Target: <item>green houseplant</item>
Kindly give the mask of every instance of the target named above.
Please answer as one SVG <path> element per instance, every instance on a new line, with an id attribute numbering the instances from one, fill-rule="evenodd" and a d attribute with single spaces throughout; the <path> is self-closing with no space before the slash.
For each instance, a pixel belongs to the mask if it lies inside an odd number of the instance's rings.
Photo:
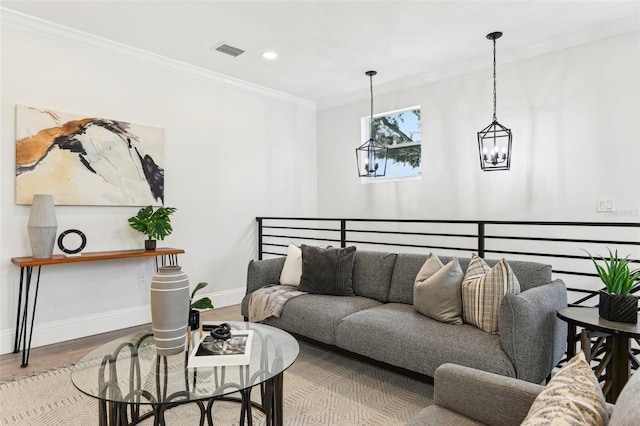
<path id="1" fill-rule="evenodd" d="M 190 298 L 190 302 L 189 323 L 188 323 L 192 330 L 199 328 L 200 324 L 200 319 L 199 310 L 209 309 L 213 309 L 214 307 L 210 298 L 208 297 L 203 297 L 199 299 L 194 301 L 196 293 L 208 285 L 208 282 L 199 282 L 196 286 L 192 292 Z"/>
<path id="2" fill-rule="evenodd" d="M 608 248 L 609 255 L 608 259 L 600 256 L 601 265 L 588 251 L 587 253 L 596 267 L 597 274 L 607 289 L 600 291 L 599 315 L 607 320 L 633 323 L 637 323 L 638 298 L 629 293 L 637 287 L 640 283 L 640 269 L 632 270 L 629 261 L 629 256 L 622 258 L 618 256 L 617 249 L 614 253 Z"/>
<path id="3" fill-rule="evenodd" d="M 145 242 L 145 248 L 148 250 L 155 250 L 157 239 L 164 240 L 164 238 L 171 234 L 173 230 L 171 224 L 170 216 L 178 209 L 171 207 L 159 207 L 154 211 L 152 206 L 150 205 L 140 209 L 136 215 L 129 218 L 127 223 L 134 229 L 148 236 L 148 238 Z"/>

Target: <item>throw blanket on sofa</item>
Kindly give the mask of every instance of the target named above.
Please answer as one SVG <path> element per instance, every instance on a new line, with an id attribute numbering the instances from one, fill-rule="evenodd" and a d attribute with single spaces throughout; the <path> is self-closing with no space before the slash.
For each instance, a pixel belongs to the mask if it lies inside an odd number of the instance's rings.
<path id="1" fill-rule="evenodd" d="M 296 286 L 280 285 L 274 285 L 261 288 L 253 292 L 249 299 L 248 306 L 249 322 L 259 322 L 273 316 L 279 317 L 286 302 L 292 298 L 302 295 L 307 293 L 297 290 Z"/>

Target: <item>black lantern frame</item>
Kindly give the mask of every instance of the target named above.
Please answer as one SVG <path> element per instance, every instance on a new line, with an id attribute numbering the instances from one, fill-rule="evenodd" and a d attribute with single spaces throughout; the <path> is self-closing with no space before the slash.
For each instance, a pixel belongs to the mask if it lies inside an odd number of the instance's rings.
<path id="1" fill-rule="evenodd" d="M 497 93 L 496 89 L 497 85 L 496 72 L 496 40 L 502 36 L 502 32 L 492 32 L 485 37 L 493 42 L 493 119 L 492 123 L 477 133 L 480 164 L 483 171 L 509 170 L 510 166 L 512 139 L 512 131 L 497 121 L 496 107 L 497 103 Z"/>
<path id="2" fill-rule="evenodd" d="M 364 74 L 370 77 L 371 106 L 370 115 L 370 128 L 369 139 L 356 149 L 356 158 L 359 177 L 385 177 L 388 154 L 388 147 L 374 140 L 373 135 L 373 101 L 372 78 L 378 73 L 375 71 L 368 71 Z"/>
<path id="3" fill-rule="evenodd" d="M 478 133 L 478 142 L 481 168 L 486 171 L 501 170 L 509 170 L 510 166 L 512 135 L 511 130 L 505 127 L 496 121 L 494 121 L 488 126 Z"/>

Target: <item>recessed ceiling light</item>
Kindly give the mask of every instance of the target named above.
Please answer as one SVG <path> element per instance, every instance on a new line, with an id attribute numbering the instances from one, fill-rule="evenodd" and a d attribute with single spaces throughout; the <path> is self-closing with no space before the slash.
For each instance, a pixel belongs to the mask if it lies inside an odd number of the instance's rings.
<path id="1" fill-rule="evenodd" d="M 278 56 L 279 55 L 275 52 L 273 51 L 267 51 L 262 53 L 262 57 L 267 60 L 273 60 L 277 58 Z"/>

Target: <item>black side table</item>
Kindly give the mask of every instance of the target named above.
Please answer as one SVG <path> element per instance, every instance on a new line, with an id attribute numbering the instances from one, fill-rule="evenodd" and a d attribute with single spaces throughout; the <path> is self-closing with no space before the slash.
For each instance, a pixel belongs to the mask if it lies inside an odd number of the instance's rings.
<path id="1" fill-rule="evenodd" d="M 600 377 L 604 373 L 605 381 L 603 385 L 603 391 L 608 402 L 615 403 L 622 389 L 630 378 L 630 347 L 629 338 L 640 338 L 640 324 L 635 324 L 609 321 L 599 317 L 598 308 L 584 307 L 567 307 L 557 311 L 557 316 L 568 323 L 567 352 L 567 359 L 573 357 L 576 353 L 577 334 L 576 327 L 582 327 L 582 347 L 589 360 L 596 351 L 591 349 L 590 342 L 591 337 L 598 337 L 597 347 L 604 338 L 605 346 L 605 353 L 600 364 L 595 369 L 596 376 Z"/>

